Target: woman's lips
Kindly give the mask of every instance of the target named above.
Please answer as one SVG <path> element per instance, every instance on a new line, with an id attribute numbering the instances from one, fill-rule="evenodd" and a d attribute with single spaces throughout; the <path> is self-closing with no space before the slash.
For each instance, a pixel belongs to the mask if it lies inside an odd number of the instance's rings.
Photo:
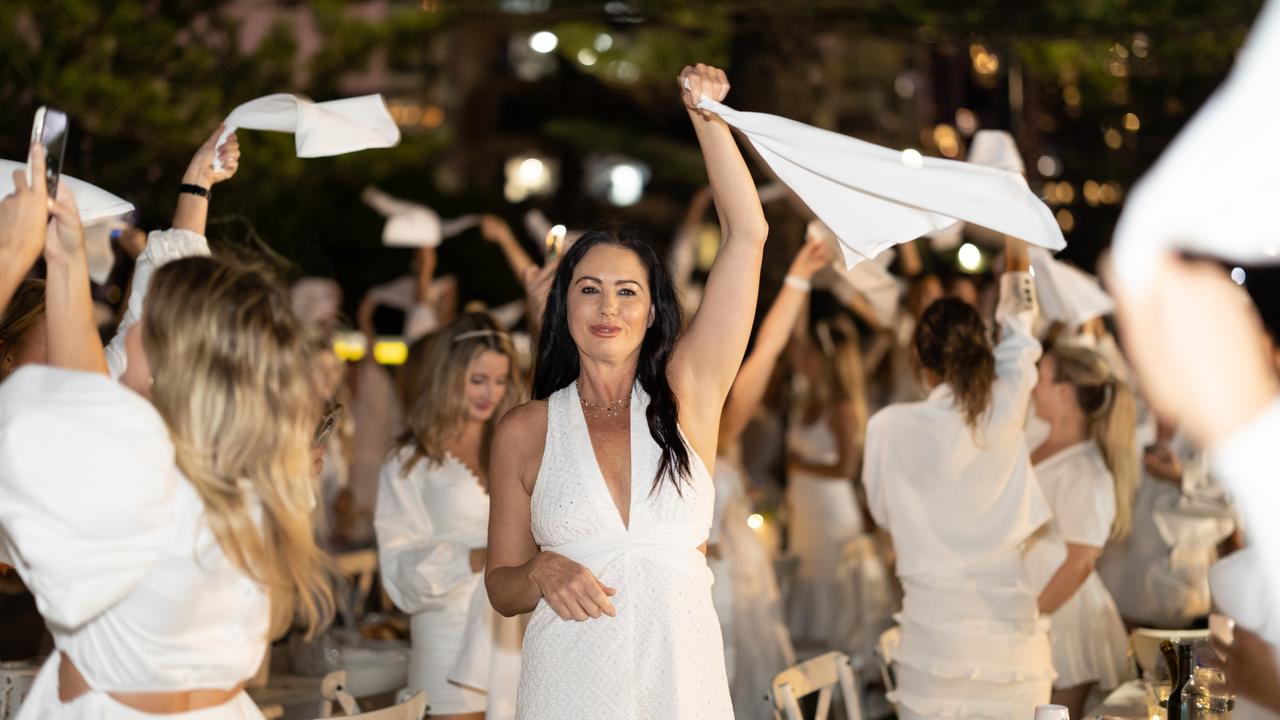
<path id="1" fill-rule="evenodd" d="M 621 329 L 619 326 L 607 324 L 596 324 L 589 327 L 591 333 L 599 337 L 606 338 L 615 337 L 621 333 Z"/>

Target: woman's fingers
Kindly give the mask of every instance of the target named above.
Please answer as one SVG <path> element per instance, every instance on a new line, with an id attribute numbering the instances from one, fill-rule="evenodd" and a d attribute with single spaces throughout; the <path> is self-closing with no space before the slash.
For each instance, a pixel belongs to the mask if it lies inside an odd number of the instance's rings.
<path id="1" fill-rule="evenodd" d="M 610 601 L 604 585 L 593 578 L 593 585 L 588 588 L 589 595 L 589 599 L 593 607 L 598 608 L 598 614 L 593 614 L 593 617 L 599 617 L 599 614 L 605 614 L 611 617 L 616 617 L 616 609 Z"/>

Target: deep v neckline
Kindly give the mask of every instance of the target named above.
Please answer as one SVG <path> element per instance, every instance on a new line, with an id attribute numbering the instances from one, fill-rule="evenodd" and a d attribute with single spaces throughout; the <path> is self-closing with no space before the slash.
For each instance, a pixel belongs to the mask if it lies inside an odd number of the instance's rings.
<path id="1" fill-rule="evenodd" d="M 638 396 L 633 383 L 631 404 L 628 413 L 628 432 L 630 476 L 627 497 L 627 514 L 624 520 L 622 508 L 614 498 L 600 464 L 582 405 L 576 379 L 573 384 L 572 410 L 580 422 L 585 438 L 585 448 L 590 457 L 590 463 L 594 470 L 598 482 L 594 484 L 603 494 L 603 498 L 613 510 L 612 514 L 624 533 L 629 533 L 635 521 L 634 512 L 637 506 L 635 499 L 635 482 L 637 475 L 637 459 L 635 436 Z"/>

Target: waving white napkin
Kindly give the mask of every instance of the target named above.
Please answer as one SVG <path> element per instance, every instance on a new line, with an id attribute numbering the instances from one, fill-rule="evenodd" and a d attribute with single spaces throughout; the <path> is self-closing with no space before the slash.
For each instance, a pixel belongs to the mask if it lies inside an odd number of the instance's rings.
<path id="1" fill-rule="evenodd" d="M 399 144 L 400 132 L 390 115 L 380 94 L 376 94 L 317 103 L 295 95 L 283 93 L 256 98 L 235 108 L 225 120 L 225 128 L 218 142 L 219 148 L 237 128 L 295 133 L 297 156 L 303 158 L 334 156 L 366 149 L 391 147 Z"/>
<path id="2" fill-rule="evenodd" d="M 699 104 L 745 134 L 783 183 L 787 184 L 838 236 L 846 264 L 851 267 L 896 245 L 964 220 L 1054 250 L 1066 247 L 1064 238 L 1048 207 L 1032 193 L 1020 174 L 965 162 L 922 157 L 914 151 L 901 152 L 772 115 L 737 111 L 704 97 Z"/>
<path id="3" fill-rule="evenodd" d="M 847 306 L 852 306 L 854 293 L 863 295 L 875 313 L 877 319 L 883 327 L 891 326 L 897 313 L 901 295 L 901 290 L 897 280 L 888 270 L 897 252 L 891 249 L 880 254 L 870 262 L 860 263 L 851 267 L 842 267 L 835 263 L 816 274 L 813 279 L 814 287 L 828 290 L 841 302 Z M 820 238 L 835 248 L 839 246 L 835 235 L 824 222 L 814 219 L 807 225 L 806 238 Z"/>
<path id="4" fill-rule="evenodd" d="M 1275 206 L 1280 193 L 1280 145 L 1270 140 L 1280 108 L 1276 79 L 1280 71 L 1280 1 L 1271 0 L 1263 9 L 1227 80 L 1185 127 L 1153 167 L 1130 192 L 1113 240 L 1115 266 L 1119 280 L 1135 287 L 1146 287 L 1152 278 L 1151 257 L 1162 249 L 1174 247 L 1242 263 L 1280 263 L 1280 232 L 1277 228 Z"/>
<path id="5" fill-rule="evenodd" d="M 120 216 L 133 211 L 134 207 L 131 203 L 111 193 L 79 179 L 63 174 L 59 180 L 67 183 L 75 198 L 82 222 L 86 225 L 96 220 Z M 8 160 L 0 160 L 0 198 L 6 197 L 14 192 L 13 173 L 18 170 L 25 170 L 26 164 Z"/>
<path id="6" fill-rule="evenodd" d="M 1034 280 L 1043 317 L 1050 322 L 1060 321 L 1073 331 L 1088 320 L 1114 313 L 1115 303 L 1111 296 L 1104 291 L 1096 277 L 1076 267 L 1055 259 L 1047 251 L 1033 246 L 1029 252 L 1035 276 Z"/>
<path id="7" fill-rule="evenodd" d="M 362 201 L 389 219 L 384 227 L 382 238 L 384 246 L 399 247 L 438 247 L 445 238 L 454 236 L 480 223 L 480 216 L 474 214 L 466 215 L 447 221 L 442 221 L 434 210 L 423 205 L 397 198 L 372 187 L 367 187 L 362 194 Z"/>

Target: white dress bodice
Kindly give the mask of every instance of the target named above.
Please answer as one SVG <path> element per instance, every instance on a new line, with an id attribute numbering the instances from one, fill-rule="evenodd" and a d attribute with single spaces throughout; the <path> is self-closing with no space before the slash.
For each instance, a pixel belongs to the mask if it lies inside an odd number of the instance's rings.
<path id="1" fill-rule="evenodd" d="M 690 448 L 690 473 L 678 490 L 665 481 L 655 490 L 652 482 L 661 454 L 644 417 L 649 397 L 636 385 L 631 404 L 631 470 L 630 525 L 624 525 L 598 466 L 576 388 L 573 383 L 549 397 L 546 443 L 531 502 L 531 527 L 540 549 L 557 553 L 586 566 L 603 584 L 618 590 L 612 600 L 618 615 L 578 621 L 560 619 L 544 599 L 537 606 L 526 630 L 517 717 L 532 720 L 572 717 L 587 720 L 657 718 L 732 718 L 720 629 L 710 594 L 711 574 L 699 546 L 707 541 L 713 518 L 714 487 L 705 465 Z"/>

